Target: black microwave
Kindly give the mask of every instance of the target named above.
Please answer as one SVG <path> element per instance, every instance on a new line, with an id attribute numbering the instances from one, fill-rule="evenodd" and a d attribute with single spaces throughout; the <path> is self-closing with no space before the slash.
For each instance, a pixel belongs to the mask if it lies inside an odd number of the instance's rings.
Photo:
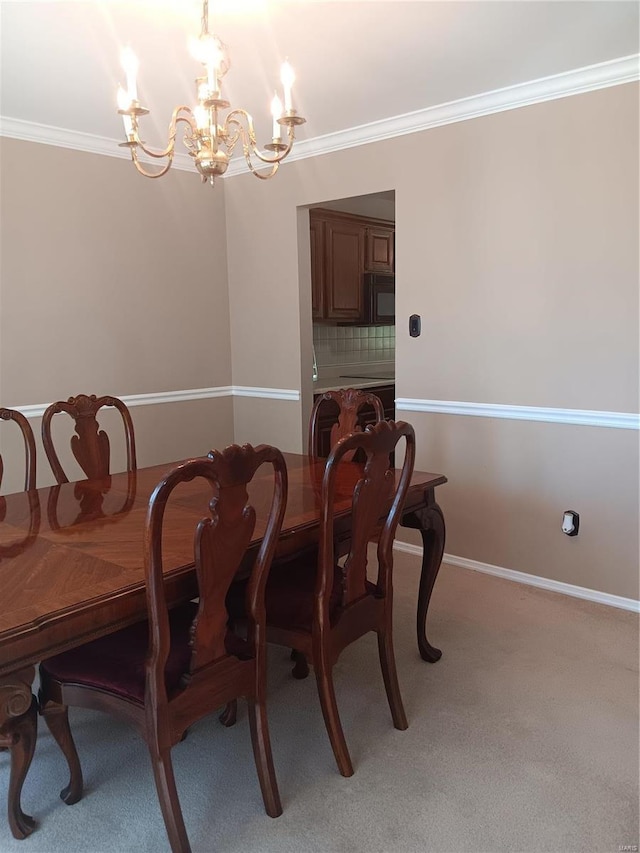
<path id="1" fill-rule="evenodd" d="M 393 274 L 375 273 L 365 273 L 365 301 L 367 309 L 367 319 L 370 324 L 391 325 L 395 323 L 395 278 Z"/>

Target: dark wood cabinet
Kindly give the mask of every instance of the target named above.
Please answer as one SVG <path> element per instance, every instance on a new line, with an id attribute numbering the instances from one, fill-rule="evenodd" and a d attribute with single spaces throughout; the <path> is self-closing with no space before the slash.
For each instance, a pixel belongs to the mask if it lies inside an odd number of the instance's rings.
<path id="1" fill-rule="evenodd" d="M 324 279 L 324 226 L 322 221 L 311 216 L 310 223 L 310 246 L 311 268 L 312 303 L 312 318 L 323 318 L 325 310 L 325 299 L 324 297 L 325 289 L 323 285 Z"/>
<path id="2" fill-rule="evenodd" d="M 331 431 L 333 424 L 337 422 L 339 411 L 338 405 L 333 401 L 327 401 L 320 407 L 318 423 L 320 457 L 328 457 L 331 447 Z M 375 386 L 362 389 L 366 392 L 374 394 L 381 399 L 383 406 L 385 419 L 395 419 L 395 384 L 391 384 L 383 386 Z M 358 424 L 363 430 L 367 425 L 375 422 L 375 413 L 372 407 L 367 406 L 362 409 L 358 418 Z M 314 402 L 321 395 L 317 393 L 314 397 Z"/>
<path id="3" fill-rule="evenodd" d="M 311 269 L 312 291 L 312 319 L 358 324 L 370 323 L 368 296 L 365 292 L 364 275 L 367 271 L 392 272 L 394 263 L 394 226 L 391 222 L 371 219 L 324 209 L 311 209 L 310 215 Z"/>
<path id="4" fill-rule="evenodd" d="M 365 313 L 363 277 L 365 254 L 365 242 L 366 228 L 358 223 L 347 220 L 334 220 L 330 219 L 325 222 L 325 319 L 364 321 Z"/>
<path id="5" fill-rule="evenodd" d="M 366 243 L 366 271 L 392 273 L 394 269 L 394 228 L 372 227 L 367 228 Z"/>

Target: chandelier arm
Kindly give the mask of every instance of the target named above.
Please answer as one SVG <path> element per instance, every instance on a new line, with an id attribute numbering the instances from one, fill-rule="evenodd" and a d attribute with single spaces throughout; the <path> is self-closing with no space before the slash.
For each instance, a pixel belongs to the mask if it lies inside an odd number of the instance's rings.
<path id="1" fill-rule="evenodd" d="M 239 139 L 242 139 L 244 146 L 244 139 L 246 131 L 241 122 L 234 118 L 232 118 L 232 114 L 230 114 L 226 117 L 222 137 L 222 138 L 230 155 Z"/>
<path id="2" fill-rule="evenodd" d="M 152 179 L 160 177 L 167 173 L 171 167 L 173 160 L 173 152 L 167 155 L 168 161 L 166 165 L 157 172 L 149 172 L 143 167 L 138 158 L 135 148 L 132 148 L 131 152 L 132 160 L 138 172 L 144 176 Z"/>
<path id="3" fill-rule="evenodd" d="M 252 118 L 248 112 L 243 109 L 237 108 L 230 111 L 226 117 L 224 127 L 227 134 L 231 125 L 237 128 L 237 133 L 234 141 L 236 141 L 239 135 L 242 139 L 245 146 L 247 138 L 252 147 L 257 147 L 257 143 Z"/>
<path id="4" fill-rule="evenodd" d="M 231 125 L 235 126 L 238 130 L 230 150 L 233 148 L 239 136 L 242 140 L 245 157 L 250 166 L 249 156 L 247 152 L 249 148 L 254 155 L 265 164 L 271 165 L 280 163 L 291 151 L 294 139 L 293 130 L 292 126 L 288 128 L 288 138 L 287 147 L 273 156 L 265 155 L 259 151 L 254 131 L 252 118 L 244 109 L 234 109 L 227 116 L 225 122 L 225 130 L 228 134 Z M 239 120 L 238 116 L 246 121 L 247 127 Z"/>
<path id="5" fill-rule="evenodd" d="M 281 151 L 276 153 L 272 158 L 267 155 L 263 155 L 255 146 L 252 153 L 265 164 L 279 164 L 291 152 L 293 139 L 290 139 L 286 148 Z"/>
<path id="6" fill-rule="evenodd" d="M 175 138 L 177 134 L 177 124 L 182 121 L 187 124 L 194 135 L 196 131 L 196 126 L 192 116 L 192 111 L 190 107 L 185 105 L 180 105 L 174 109 L 169 126 L 169 139 L 168 144 L 164 151 L 158 152 L 152 150 L 146 147 L 144 143 L 140 140 L 138 132 L 136 128 L 136 141 L 138 145 L 144 153 L 153 158 L 161 159 L 165 157 L 172 156 L 175 146 Z M 186 115 L 179 115 L 183 110 Z"/>
<path id="7" fill-rule="evenodd" d="M 245 159 L 250 170 L 252 174 L 258 178 L 263 180 L 267 180 L 274 176 L 278 169 L 280 164 L 279 161 L 272 164 L 271 169 L 267 172 L 262 173 L 256 169 L 252 163 L 249 154 L 245 150 Z"/>

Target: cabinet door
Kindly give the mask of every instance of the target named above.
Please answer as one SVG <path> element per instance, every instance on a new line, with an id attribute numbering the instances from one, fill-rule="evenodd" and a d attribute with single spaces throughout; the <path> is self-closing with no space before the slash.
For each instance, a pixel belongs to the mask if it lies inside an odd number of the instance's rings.
<path id="1" fill-rule="evenodd" d="M 312 312 L 312 319 L 324 319 L 326 307 L 324 280 L 324 221 L 316 218 L 310 218 L 310 246 L 311 268 Z"/>
<path id="2" fill-rule="evenodd" d="M 325 258 L 325 280 L 326 284 L 325 297 L 325 318 L 330 319 L 357 322 L 364 322 L 365 316 L 363 285 L 366 228 L 357 223 L 349 221 L 334 221 L 328 220 L 325 224 L 326 251 Z"/>
<path id="3" fill-rule="evenodd" d="M 366 271 L 394 272 L 394 230 L 376 227 L 370 227 L 367 229 L 366 252 Z"/>

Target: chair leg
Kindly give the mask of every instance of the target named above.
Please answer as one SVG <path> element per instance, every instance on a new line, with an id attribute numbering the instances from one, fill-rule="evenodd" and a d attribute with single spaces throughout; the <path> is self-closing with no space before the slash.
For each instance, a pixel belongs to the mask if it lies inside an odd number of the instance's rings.
<path id="1" fill-rule="evenodd" d="M 377 632 L 379 655 L 383 678 L 394 726 L 397 730 L 405 730 L 409 728 L 399 688 L 391 631 L 388 627 Z"/>
<path id="2" fill-rule="evenodd" d="M 24 813 L 21 807 L 21 797 L 22 787 L 31 763 L 35 749 L 37 733 L 37 701 L 33 695 L 31 705 L 28 711 L 19 717 L 13 719 L 10 732 L 11 742 L 9 747 L 11 767 L 9 779 L 8 802 L 8 819 L 10 830 L 15 839 L 23 839 L 30 835 L 36 827 L 36 822 L 34 818 Z"/>
<path id="3" fill-rule="evenodd" d="M 67 706 L 50 702 L 45 704 L 41 709 L 41 713 L 48 728 L 66 758 L 70 774 L 69 784 L 60 793 L 60 797 L 66 804 L 71 805 L 76 803 L 81 799 L 83 791 L 83 777 L 79 758 L 69 725 Z"/>
<path id="4" fill-rule="evenodd" d="M 332 674 L 332 667 L 324 660 L 314 661 L 317 685 L 324 720 L 339 771 L 343 776 L 348 777 L 353 775 L 353 768 L 338 712 Z"/>
<path id="5" fill-rule="evenodd" d="M 220 715 L 219 720 L 223 726 L 228 727 L 235 725 L 237 718 L 237 700 L 234 699 L 227 703 L 224 709 Z"/>
<path id="6" fill-rule="evenodd" d="M 275 818 L 281 815 L 283 811 L 279 794 L 273 761 L 265 704 L 263 700 L 257 699 L 249 699 L 248 704 L 251 738 L 255 762 L 266 812 L 270 817 Z"/>
<path id="7" fill-rule="evenodd" d="M 295 661 L 295 664 L 292 670 L 292 675 L 295 679 L 302 680 L 308 677 L 309 671 L 308 663 L 306 657 L 302 652 L 292 649 L 291 654 L 291 660 Z"/>
<path id="8" fill-rule="evenodd" d="M 153 744 L 149 744 L 150 754 L 158 797 L 167 833 L 173 853 L 190 853 L 191 850 L 179 801 L 172 764 L 170 748 L 160 750 Z"/>

